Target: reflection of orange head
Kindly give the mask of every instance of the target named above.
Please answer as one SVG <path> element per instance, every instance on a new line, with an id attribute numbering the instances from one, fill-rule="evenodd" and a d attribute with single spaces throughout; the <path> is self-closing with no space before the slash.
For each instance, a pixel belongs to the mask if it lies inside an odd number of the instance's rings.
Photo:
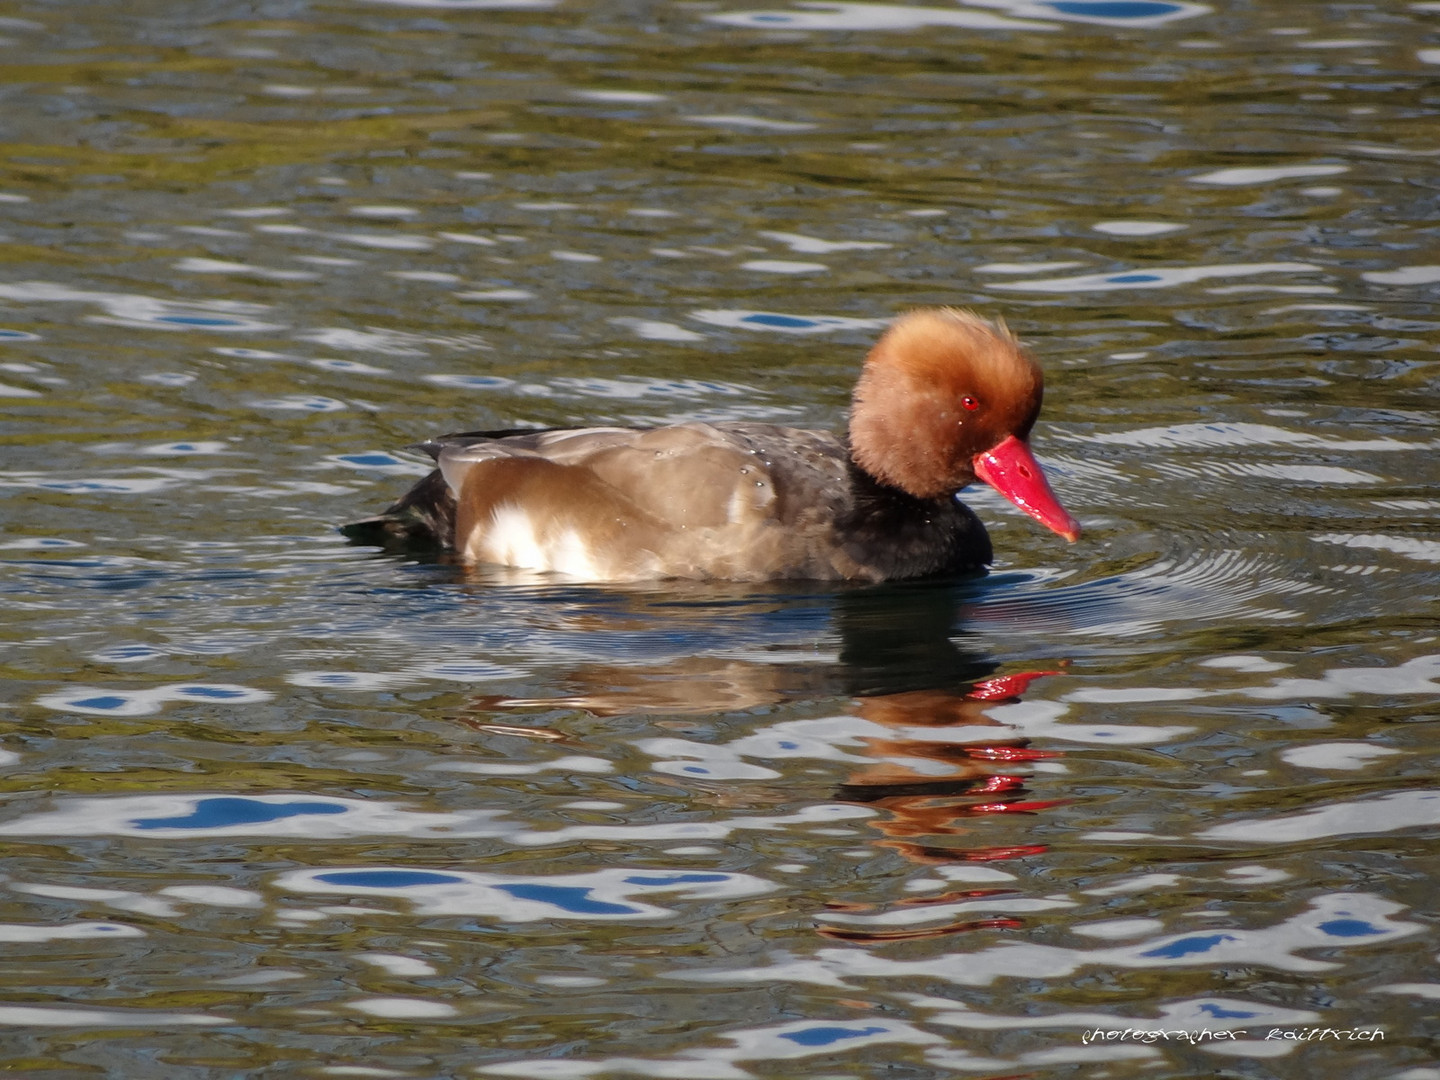
<path id="1" fill-rule="evenodd" d="M 1023 780 L 1018 777 L 1001 775 L 982 780 L 948 781 L 927 784 L 891 785 L 870 790 L 893 792 L 885 797 L 858 800 L 891 812 L 891 819 L 875 821 L 871 827 L 888 836 L 956 835 L 969 830 L 957 824 L 960 819 L 1007 813 L 1033 813 L 1061 804 L 1066 800 L 1024 800 L 1018 797 L 1025 793 Z M 862 785 L 847 786 L 841 789 L 842 794 L 866 791 Z"/>
<path id="2" fill-rule="evenodd" d="M 859 698 L 855 704 L 858 714 L 871 722 L 889 727 L 906 727 L 995 726 L 995 722 L 985 715 L 985 710 L 991 703 L 947 690 L 937 689 L 912 691 Z"/>
<path id="3" fill-rule="evenodd" d="M 921 928 L 878 930 L 858 928 L 827 926 L 816 927 L 818 935 L 831 939 L 846 941 L 859 944 L 880 944 L 903 940 L 929 939 L 977 930 L 996 929 L 1020 929 L 1024 924 L 1022 920 L 1009 917 L 996 917 Z"/>
<path id="4" fill-rule="evenodd" d="M 914 842 L 920 837 L 953 837 L 972 831 L 963 821 L 983 815 L 1035 813 L 1060 801 L 1026 799 L 1025 778 L 1014 771 L 1019 763 L 1059 756 L 1059 752 L 1033 749 L 1023 739 L 962 742 L 1001 725 L 985 712 L 998 703 L 1016 701 L 1034 679 L 1054 672 L 1023 672 L 978 682 L 966 692 L 927 690 L 860 698 L 855 707 L 865 719 L 896 731 L 897 737 L 863 739 L 872 763 L 852 773 L 837 791 L 837 797 L 882 809 L 887 815 L 870 823 L 886 839 L 875 842 L 920 863 L 1017 857 L 1043 850 L 1040 846 L 1015 846 L 975 851 Z M 932 734 L 931 738 L 903 737 L 903 729 Z M 939 729 L 954 729 L 954 741 L 936 737 Z"/>
<path id="5" fill-rule="evenodd" d="M 1028 857 L 1044 853 L 1048 848 L 1044 845 L 1017 845 L 964 849 L 891 840 L 875 841 L 875 846 L 894 850 L 908 861 L 920 864 L 941 866 L 964 862 L 989 862 Z"/>

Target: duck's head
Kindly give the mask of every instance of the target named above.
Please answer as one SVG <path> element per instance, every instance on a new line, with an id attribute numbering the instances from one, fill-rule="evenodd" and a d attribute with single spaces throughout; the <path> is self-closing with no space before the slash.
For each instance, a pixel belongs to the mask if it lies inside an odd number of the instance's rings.
<path id="1" fill-rule="evenodd" d="M 1070 542 L 1080 535 L 1081 526 L 1059 503 L 1028 446 L 1028 437 L 1040 410 L 1043 393 L 1042 371 L 1005 325 L 956 308 L 915 310 L 897 319 L 871 350 L 854 393 L 850 422 L 851 451 L 857 465 L 878 480 L 922 499 L 954 494 L 979 478 L 993 487 L 1016 506 Z"/>

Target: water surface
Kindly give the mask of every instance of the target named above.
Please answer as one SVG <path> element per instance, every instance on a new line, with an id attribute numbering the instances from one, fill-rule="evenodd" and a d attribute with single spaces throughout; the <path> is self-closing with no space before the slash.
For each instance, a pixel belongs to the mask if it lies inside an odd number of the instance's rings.
<path id="1" fill-rule="evenodd" d="M 1440 696 L 1436 97 L 1436 4 L 1210 6 L 1152 0 L 990 0 L 968 4 L 467 2 L 57 5 L 23 0 L 0 7 L 5 157 L 0 186 L 0 393 L 4 399 L 0 773 L 0 1012 L 7 1068 L 31 1077 L 413 1077 L 1348 1076 L 1435 1080 L 1435 723 Z M 1007 318 L 1046 366 L 1050 389 L 1034 445 L 1087 535 L 1068 547 L 983 490 L 966 494 L 990 525 L 1000 562 L 985 580 L 865 588 L 674 583 L 608 588 L 385 555 L 345 543 L 333 526 L 381 506 L 426 467 L 403 447 L 436 432 L 492 427 L 739 418 L 838 428 L 860 357 L 889 317 L 919 304 L 960 304 Z"/>

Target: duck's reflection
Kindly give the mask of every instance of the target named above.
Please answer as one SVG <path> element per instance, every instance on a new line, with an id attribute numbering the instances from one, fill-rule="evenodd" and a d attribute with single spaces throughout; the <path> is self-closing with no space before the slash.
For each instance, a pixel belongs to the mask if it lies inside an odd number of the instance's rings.
<path id="1" fill-rule="evenodd" d="M 1027 762 L 1060 756 L 1058 752 L 1032 748 L 1024 738 L 958 742 L 900 737 L 864 739 L 875 763 L 852 774 L 836 791 L 837 799 L 868 804 L 887 812 L 872 824 L 885 838 L 877 842 L 916 862 L 990 861 L 1043 852 L 1043 845 L 974 848 L 943 843 L 943 839 L 967 834 L 966 818 L 1004 813 L 1032 813 L 1057 804 L 1057 800 L 1041 801 L 1030 798 L 1022 771 Z M 1030 672 L 981 681 L 964 694 L 944 691 L 917 691 L 857 699 L 857 714 L 879 725 L 895 729 L 998 726 L 984 711 L 995 704 L 1016 701 L 1032 679 L 1054 672 Z"/>
<path id="2" fill-rule="evenodd" d="M 973 842 L 975 817 L 1039 812 L 1056 802 L 1033 799 L 1026 786 L 1030 762 L 1059 756 L 1057 751 L 1038 749 L 987 714 L 994 706 L 1018 701 L 1033 681 L 1053 671 L 997 674 L 998 663 L 967 644 L 956 625 L 975 586 L 963 583 L 890 586 L 784 597 L 751 594 L 733 601 L 741 620 L 787 621 L 811 635 L 811 645 L 726 646 L 725 655 L 672 656 L 645 667 L 626 661 L 578 663 L 566 673 L 564 693 L 532 697 L 475 697 L 470 706 L 488 715 L 473 725 L 492 732 L 496 710 L 571 708 L 606 716 L 641 713 L 669 715 L 662 726 L 690 728 L 687 716 L 740 711 L 809 700 L 848 699 L 847 712 L 865 721 L 862 734 L 845 742 L 849 758 L 858 745 L 869 763 L 852 770 L 833 790 L 831 797 L 882 811 L 869 824 L 880 834 L 873 842 L 922 865 L 1001 860 L 1040 853 L 1044 845 L 977 846 Z M 671 640 L 689 635 L 697 607 L 680 604 L 662 612 L 653 595 L 571 611 L 571 627 L 593 634 L 655 633 L 658 622 Z M 564 738 L 558 731 L 531 728 L 534 737 Z"/>

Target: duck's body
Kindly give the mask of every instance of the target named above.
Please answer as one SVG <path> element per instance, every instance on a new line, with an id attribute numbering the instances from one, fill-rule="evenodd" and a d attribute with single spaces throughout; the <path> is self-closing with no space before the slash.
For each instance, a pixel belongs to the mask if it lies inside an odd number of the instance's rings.
<path id="1" fill-rule="evenodd" d="M 991 562 L 991 544 L 981 521 L 953 495 L 980 474 L 1029 513 L 1072 540 L 1080 527 L 1055 501 L 1024 441 L 1040 405 L 1040 370 L 1006 331 L 968 313 L 946 309 L 915 312 L 899 320 L 872 350 L 856 392 L 848 442 L 830 433 L 755 423 L 690 423 L 658 428 L 596 428 L 456 434 L 424 443 L 439 467 L 380 517 L 348 527 L 352 535 L 390 535 L 451 548 L 465 561 L 551 571 L 594 582 L 667 578 L 888 580 L 974 572 Z"/>
<path id="2" fill-rule="evenodd" d="M 467 562 L 501 564 L 601 582 L 665 578 L 883 580 L 977 571 L 991 560 L 989 539 L 974 512 L 953 498 L 917 499 L 876 482 L 852 463 L 843 442 L 831 433 L 755 423 L 685 424 L 651 429 L 591 428 L 525 433 L 472 433 L 444 436 L 422 445 L 440 464 L 435 473 L 375 522 L 454 550 Z"/>

